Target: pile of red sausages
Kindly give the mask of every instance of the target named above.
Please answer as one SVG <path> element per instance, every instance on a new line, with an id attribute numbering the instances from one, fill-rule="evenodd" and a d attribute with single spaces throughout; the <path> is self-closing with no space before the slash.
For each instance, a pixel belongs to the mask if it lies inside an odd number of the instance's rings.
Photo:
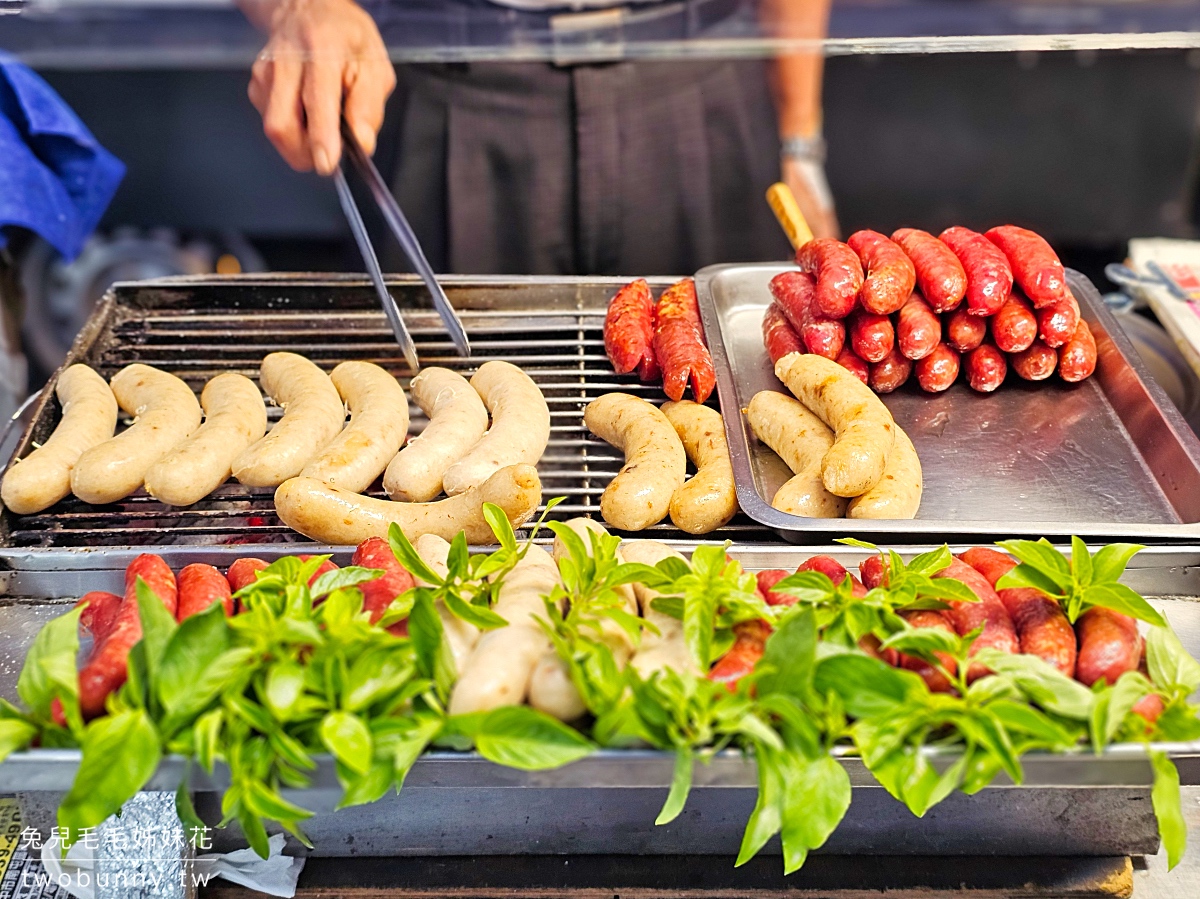
<path id="1" fill-rule="evenodd" d="M 948 389 L 963 371 L 971 388 L 987 394 L 1000 386 L 1010 368 L 1024 381 L 1041 381 L 1056 373 L 1066 382 L 1082 381 L 1094 372 L 1098 355 L 1094 337 L 1066 283 L 1064 267 L 1051 247 L 1038 233 L 1007 224 L 980 234 L 963 227 L 950 227 L 937 236 L 917 229 L 901 228 L 888 237 L 872 230 L 856 231 L 845 243 L 826 238 L 812 240 L 797 250 L 798 271 L 783 272 L 769 282 L 773 300 L 763 319 L 764 342 L 773 363 L 790 352 L 809 352 L 837 361 L 880 394 L 894 391 L 913 376 L 924 391 L 937 393 Z"/>
<path id="2" fill-rule="evenodd" d="M 1028 588 L 995 589 L 996 582 L 1018 564 L 1009 555 L 990 548 L 978 547 L 965 551 L 934 577 L 955 579 L 973 590 L 980 602 L 949 602 L 946 611 L 924 610 L 901 613 L 913 627 L 936 628 L 963 636 L 983 627 L 971 650 L 973 654 L 983 648 L 1034 655 L 1089 687 L 1102 679 L 1111 686 L 1125 671 L 1146 670 L 1144 641 L 1133 618 L 1101 607 L 1088 609 L 1072 627 L 1058 602 L 1039 590 Z M 735 645 L 710 669 L 710 679 L 732 685 L 751 671 L 763 654 L 771 629 L 765 621 L 737 625 Z M 850 578 L 855 596 L 865 596 L 869 589 L 886 585 L 889 564 L 883 556 L 870 556 L 860 564 L 861 580 L 830 556 L 818 555 L 801 564 L 797 570 L 824 573 L 836 585 Z M 954 688 L 941 671 L 923 660 L 880 647 L 874 638 L 867 638 L 860 648 L 891 665 L 916 672 L 933 692 L 948 692 Z M 773 590 L 777 583 L 792 572 L 776 569 L 757 572 L 758 591 L 769 605 L 791 605 L 796 598 Z M 1161 697 L 1151 694 L 1135 705 L 1134 711 L 1150 722 L 1156 721 L 1163 709 Z M 976 663 L 968 671 L 969 682 L 988 674 L 989 670 Z M 943 668 L 954 672 L 954 659 L 939 654 Z"/>
<path id="3" fill-rule="evenodd" d="M 179 623 L 219 602 L 229 617 L 238 613 L 234 594 L 255 581 L 258 573 L 270 564 L 259 558 L 243 558 L 235 561 L 224 575 L 214 566 L 199 563 L 189 564 L 176 575 L 160 556 L 142 553 L 126 569 L 124 595 L 95 591 L 82 596 L 75 606 L 81 608 L 80 627 L 82 635 L 90 635 L 93 644 L 79 671 L 80 702 L 83 718 L 91 719 L 104 714 L 108 697 L 126 682 L 129 651 L 143 637 L 135 587 L 139 576 Z M 364 595 L 364 608 L 377 623 L 394 599 L 415 585 L 412 575 L 397 561 L 387 541 L 374 537 L 358 545 L 351 564 L 384 572 L 380 578 L 357 585 Z M 310 578 L 310 585 L 322 575 L 339 567 L 327 559 Z M 406 633 L 404 621 L 389 628 L 393 633 Z M 61 707 L 55 707 L 61 723 Z"/>
<path id="4" fill-rule="evenodd" d="M 705 403 L 715 387 L 715 372 L 711 356 L 705 344 L 694 281 L 688 277 L 665 290 L 656 304 L 646 280 L 638 279 L 623 287 L 610 303 L 604 325 L 604 341 L 607 356 L 619 375 L 635 371 L 643 382 L 656 382 L 661 375 L 664 391 L 672 401 L 681 401 L 690 382 L 695 402 Z"/>

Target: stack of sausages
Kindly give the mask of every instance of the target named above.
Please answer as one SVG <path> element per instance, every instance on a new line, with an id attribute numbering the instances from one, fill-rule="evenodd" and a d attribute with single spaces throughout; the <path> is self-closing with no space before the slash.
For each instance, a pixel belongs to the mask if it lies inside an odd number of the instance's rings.
<path id="1" fill-rule="evenodd" d="M 987 394 L 1001 385 L 1010 367 L 1023 380 L 1041 381 L 1056 373 L 1066 382 L 1081 382 L 1094 372 L 1097 356 L 1095 340 L 1066 284 L 1064 268 L 1053 249 L 1035 232 L 1006 224 L 980 234 L 963 227 L 950 227 L 937 236 L 917 229 L 899 229 L 889 237 L 869 229 L 854 233 L 845 244 L 831 239 L 812 239 L 796 252 L 800 270 L 781 273 L 769 283 L 773 299 L 763 320 L 764 342 L 773 362 L 792 352 L 808 352 L 837 361 L 879 393 L 890 393 L 914 375 L 922 390 L 938 393 L 949 388 L 963 371 L 971 388 Z"/>
<path id="2" fill-rule="evenodd" d="M 975 592 L 979 602 L 949 602 L 947 610 L 924 610 L 901 613 L 913 628 L 934 628 L 961 635 L 983 628 L 972 647 L 972 653 L 986 647 L 1004 652 L 1034 655 L 1089 687 L 1102 680 L 1112 686 L 1123 673 L 1145 667 L 1144 641 L 1133 618 L 1105 608 L 1091 608 L 1072 627 L 1057 600 L 1033 588 L 995 589 L 998 581 L 1018 564 L 1009 555 L 990 548 L 976 546 L 962 554 L 934 577 L 955 579 Z M 710 679 L 733 684 L 751 671 L 762 654 L 771 628 L 763 621 L 738 626 L 738 635 L 733 647 L 709 672 Z M 865 596 L 869 589 L 887 585 L 888 563 L 883 555 L 867 557 L 860 566 L 861 581 L 830 555 L 812 556 L 796 570 L 824 573 L 837 586 L 850 577 L 855 596 Z M 917 672 L 932 692 L 948 692 L 954 688 L 944 674 L 924 660 L 884 649 L 870 636 L 861 643 L 863 650 L 893 665 Z M 775 584 L 791 573 L 780 568 L 757 572 L 758 591 L 769 605 L 790 605 L 797 597 L 774 591 Z M 1163 710 L 1162 699 L 1154 693 L 1135 704 L 1134 712 L 1153 722 Z M 982 665 L 973 664 L 967 675 L 972 681 L 989 673 Z M 938 653 L 942 666 L 954 673 L 954 660 Z"/>
<path id="3" fill-rule="evenodd" d="M 695 403 L 705 403 L 715 387 L 715 372 L 711 356 L 705 344 L 694 281 L 687 277 L 665 290 L 656 304 L 646 280 L 638 279 L 623 287 L 610 303 L 604 325 L 605 352 L 619 375 L 635 371 L 643 382 L 657 382 L 661 375 L 664 391 L 670 400 L 681 401 L 690 382 Z"/>

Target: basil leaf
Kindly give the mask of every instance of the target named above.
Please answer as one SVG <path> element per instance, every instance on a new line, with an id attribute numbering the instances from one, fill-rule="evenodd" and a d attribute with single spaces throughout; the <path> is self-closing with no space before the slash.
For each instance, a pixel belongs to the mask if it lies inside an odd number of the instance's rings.
<path id="1" fill-rule="evenodd" d="M 189 777 L 191 769 L 190 761 L 185 767 L 184 775 L 176 791 L 175 802 L 176 813 L 185 831 L 190 834 L 193 845 L 198 836 L 205 833 L 206 826 L 196 813 L 188 786 Z"/>
<path id="2" fill-rule="evenodd" d="M 193 737 L 196 759 L 206 771 L 211 774 L 217 754 L 221 733 L 224 723 L 224 711 L 220 709 L 215 709 L 198 718 L 193 728 Z"/>
<path id="3" fill-rule="evenodd" d="M 73 842 L 80 829 L 97 826 L 109 816 L 118 812 L 125 803 L 144 786 L 158 767 L 161 751 L 157 734 L 149 716 L 143 710 L 132 710 L 96 719 L 87 726 L 81 745 L 82 758 L 72 786 L 58 807 L 58 825 L 68 828 Z"/>
<path id="4" fill-rule="evenodd" d="M 1076 584 L 1081 587 L 1085 587 L 1093 583 L 1093 570 L 1091 557 L 1083 540 L 1077 536 L 1072 536 L 1071 568 Z"/>
<path id="5" fill-rule="evenodd" d="M 441 593 L 441 598 L 447 610 L 457 618 L 482 630 L 489 630 L 504 626 L 508 624 L 507 620 L 490 608 L 465 601 L 455 592 L 448 590 Z"/>
<path id="6" fill-rule="evenodd" d="M 756 804 L 748 821 L 735 866 L 741 866 L 753 858 L 780 829 L 782 825 L 781 803 L 784 790 L 784 773 L 779 762 L 770 750 L 756 746 L 755 757 L 758 769 L 758 794 Z"/>
<path id="7" fill-rule="evenodd" d="M 691 570 L 687 562 L 674 556 L 669 556 L 661 560 L 654 566 L 662 575 L 672 581 L 678 580 L 690 574 Z"/>
<path id="8" fill-rule="evenodd" d="M 336 809 L 340 809 L 372 803 L 383 797 L 392 785 L 394 773 L 391 761 L 378 759 L 372 762 L 367 772 L 349 781 L 345 786 L 342 798 L 337 804 Z"/>
<path id="9" fill-rule="evenodd" d="M 1186 850 L 1187 826 L 1182 811 L 1179 774 L 1176 767 L 1167 754 L 1153 750 L 1148 753 L 1154 774 L 1151 799 L 1158 822 L 1159 832 L 1168 855 L 1168 870 L 1173 869 L 1182 859 Z"/>
<path id="10" fill-rule="evenodd" d="M 360 717 L 348 712 L 335 710 L 325 715 L 320 726 L 320 737 L 322 742 L 338 761 L 360 775 L 368 771 L 372 762 L 373 744 L 371 733 Z"/>
<path id="11" fill-rule="evenodd" d="M 1114 543 L 1102 547 L 1092 558 L 1092 584 L 1110 583 L 1118 581 L 1124 572 L 1133 556 L 1145 548 L 1142 544 Z"/>
<path id="12" fill-rule="evenodd" d="M 939 628 L 921 627 L 911 627 L 907 630 L 900 631 L 890 636 L 881 643 L 882 648 L 891 648 L 907 654 L 919 654 L 930 658 L 934 652 L 942 652 L 961 656 L 962 638 Z"/>
<path id="13" fill-rule="evenodd" d="M 501 508 L 493 503 L 483 503 L 482 508 L 482 514 L 496 538 L 499 545 L 510 552 L 516 552 L 518 548 L 515 533 L 509 520 Z"/>
<path id="14" fill-rule="evenodd" d="M 655 821 L 655 825 L 663 825 L 671 822 L 680 814 L 685 806 L 692 785 L 694 757 L 690 746 L 682 745 L 676 749 L 673 777 L 668 795 L 660 812 Z"/>
<path id="15" fill-rule="evenodd" d="M 304 691 L 305 683 L 305 671 L 299 663 L 292 661 L 282 661 L 272 666 L 267 673 L 262 698 L 272 715 L 281 722 L 287 722 L 291 719 Z"/>
<path id="16" fill-rule="evenodd" d="M 1001 577 L 994 586 L 996 590 L 1015 588 L 1029 588 L 1036 589 L 1052 597 L 1058 596 L 1063 593 L 1057 580 L 1046 575 L 1030 565 L 1022 564 L 1012 569 Z"/>
<path id="17" fill-rule="evenodd" d="M 584 735 L 550 716 L 525 706 L 510 706 L 496 709 L 480 715 L 468 735 L 473 738 L 477 751 L 485 758 L 498 764 L 523 770 L 542 770 L 556 768 L 584 758 L 593 751 L 594 746 Z"/>
<path id="18" fill-rule="evenodd" d="M 853 547 L 869 550 L 873 552 L 879 552 L 879 547 L 875 544 L 871 543 L 855 538 L 838 538 L 833 542 Z"/>
<path id="19" fill-rule="evenodd" d="M 442 623 L 433 605 L 432 592 L 419 587 L 415 592 L 413 607 L 408 619 L 408 630 L 418 663 L 418 670 L 422 676 L 433 680 L 441 696 L 448 697 L 456 676 L 455 663 L 446 640 Z"/>
<path id="20" fill-rule="evenodd" d="M 1168 627 L 1158 627 L 1150 629 L 1146 636 L 1146 648 L 1147 666 L 1152 682 L 1159 687 L 1166 689 L 1181 689 L 1189 695 L 1200 687 L 1200 662 L 1190 656 L 1175 633 Z"/>
<path id="21" fill-rule="evenodd" d="M 66 685 L 73 685 L 77 697 L 78 685 L 76 664 L 79 648 L 78 632 L 81 609 L 73 610 L 50 621 L 39 630 L 26 656 L 17 684 L 17 691 L 20 698 L 33 715 L 41 719 L 49 719 L 52 701 Z"/>
<path id="22" fill-rule="evenodd" d="M 816 657 L 817 632 L 815 611 L 808 609 L 791 616 L 767 638 L 761 663 L 767 668 L 756 684 L 760 695 L 782 692 L 801 697 L 807 694 L 811 688 Z"/>
<path id="23" fill-rule="evenodd" d="M 974 655 L 973 660 L 993 671 L 995 675 L 1007 678 L 1032 702 L 1049 712 L 1075 721 L 1086 722 L 1090 719 L 1096 699 L 1095 694 L 1042 659 L 1030 654 L 1012 654 L 984 648 Z"/>
<path id="24" fill-rule="evenodd" d="M 1117 611 L 1159 627 L 1167 627 L 1167 622 L 1143 597 L 1125 585 L 1116 583 L 1090 585 L 1082 594 L 1084 606 L 1099 606 Z"/>
<path id="25" fill-rule="evenodd" d="M 1136 702 L 1154 690 L 1146 678 L 1137 671 L 1127 671 L 1120 676 L 1115 684 L 1107 691 L 1108 699 L 1103 734 L 1104 743 L 1111 742 L 1119 731 L 1125 718 L 1131 711 Z"/>
<path id="26" fill-rule="evenodd" d="M 915 574 L 933 575 L 950 566 L 953 561 L 953 557 L 947 545 L 943 545 L 935 550 L 920 554 L 912 559 L 906 566 L 906 571 Z"/>
<path id="27" fill-rule="evenodd" d="M 185 706 L 198 709 L 207 703 L 220 689 L 220 684 L 215 691 L 209 685 L 199 690 L 198 678 L 204 681 L 211 665 L 230 645 L 233 635 L 228 625 L 222 604 L 216 603 L 203 612 L 189 617 L 173 631 L 163 649 L 157 677 L 152 682 L 162 708 L 169 714 Z M 204 698 L 196 705 L 197 693 Z"/>
<path id="28" fill-rule="evenodd" d="M 1060 552 L 1046 541 L 1006 540 L 997 544 L 1014 556 L 1018 561 L 1035 569 L 1055 584 L 1056 589 L 1051 592 L 1055 595 L 1064 595 L 1070 591 L 1074 582 L 1073 574 L 1070 565 Z"/>
<path id="29" fill-rule="evenodd" d="M 816 666 L 813 685 L 819 694 L 836 693 L 848 714 L 858 719 L 871 718 L 892 713 L 899 706 L 905 704 L 914 693 L 924 690 L 924 685 L 917 674 L 892 667 L 880 660 L 859 653 L 845 653 L 821 659 Z"/>
<path id="30" fill-rule="evenodd" d="M 354 566 L 349 566 L 332 570 L 320 575 L 310 587 L 310 595 L 314 600 L 325 596 L 335 591 L 352 587 L 381 578 L 384 574 L 383 570 Z"/>
<path id="31" fill-rule="evenodd" d="M 414 673 L 414 667 L 410 654 L 398 652 L 390 645 L 360 654 L 351 664 L 343 693 L 343 706 L 350 711 L 361 711 L 404 686 Z"/>
<path id="32" fill-rule="evenodd" d="M 805 571 L 792 574 L 782 579 L 771 588 L 771 592 L 795 597 L 802 602 L 815 604 L 826 602 L 833 598 L 834 586 L 829 577 L 822 573 L 811 571 Z"/>
<path id="33" fill-rule="evenodd" d="M 1041 712 L 1026 704 L 1009 700 L 999 700 L 988 704 L 988 710 L 1000 720 L 1008 730 L 1026 734 L 1039 740 L 1049 748 L 1066 749 L 1078 742 L 1072 734 Z"/>
<path id="34" fill-rule="evenodd" d="M 142 641 L 144 648 L 148 684 L 155 684 L 159 666 L 167 645 L 178 626 L 170 611 L 165 607 L 162 600 L 139 575 L 136 581 L 135 591 L 142 631 Z"/>
<path id="35" fill-rule="evenodd" d="M 16 751 L 20 751 L 28 748 L 33 739 L 38 733 L 38 729 L 32 724 L 23 720 L 12 718 L 0 719 L 0 762 Z"/>
<path id="36" fill-rule="evenodd" d="M 920 583 L 917 587 L 917 595 L 923 598 L 928 598 L 946 601 L 967 602 L 979 602 L 980 598 L 970 587 L 960 581 L 950 578 L 940 577 L 929 579 L 928 583 Z"/>
<path id="37" fill-rule="evenodd" d="M 790 776 L 783 782 L 781 828 L 785 875 L 798 870 L 803 864 L 809 852 L 823 845 L 845 816 L 851 802 L 851 784 L 848 774 L 841 764 L 828 754 L 804 764 L 792 763 Z"/>
<path id="38" fill-rule="evenodd" d="M 388 541 L 397 560 L 417 579 L 427 584 L 439 586 L 445 583 L 444 578 L 432 570 L 415 549 L 403 533 L 398 524 L 392 523 L 388 530 Z"/>
<path id="39" fill-rule="evenodd" d="M 439 717 L 427 714 L 417 714 L 413 719 L 415 726 L 397 741 L 393 747 L 393 758 L 392 763 L 395 786 L 399 790 L 412 766 L 430 743 L 437 738 L 443 727 L 443 720 Z"/>

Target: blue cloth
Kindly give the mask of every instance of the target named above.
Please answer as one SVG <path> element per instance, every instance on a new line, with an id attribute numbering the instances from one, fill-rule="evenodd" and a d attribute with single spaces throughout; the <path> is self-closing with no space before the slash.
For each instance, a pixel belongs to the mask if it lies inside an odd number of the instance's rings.
<path id="1" fill-rule="evenodd" d="M 75 257 L 107 208 L 124 174 L 125 166 L 99 144 L 69 107 L 44 80 L 10 56 L 0 53 L 0 248 L 5 244 L 5 228 L 20 227 L 37 233 L 70 261 Z"/>

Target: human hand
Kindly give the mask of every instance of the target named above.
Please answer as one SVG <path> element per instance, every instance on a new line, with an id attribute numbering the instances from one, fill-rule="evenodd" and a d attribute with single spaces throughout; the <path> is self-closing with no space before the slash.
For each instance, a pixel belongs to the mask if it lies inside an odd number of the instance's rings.
<path id="1" fill-rule="evenodd" d="M 247 95 L 263 119 L 263 131 L 289 165 L 300 172 L 314 169 L 322 175 L 332 174 L 343 151 L 339 125 L 343 115 L 365 153 L 373 154 L 387 99 L 397 80 L 375 21 L 352 0 L 243 0 L 240 4 L 251 20 L 268 30 L 269 40 L 254 65 Z"/>
<path id="2" fill-rule="evenodd" d="M 814 160 L 785 156 L 781 164 L 781 180 L 786 183 L 796 197 L 797 203 L 814 236 L 834 238 L 840 237 L 840 229 L 832 196 L 825 175 L 823 164 Z"/>

